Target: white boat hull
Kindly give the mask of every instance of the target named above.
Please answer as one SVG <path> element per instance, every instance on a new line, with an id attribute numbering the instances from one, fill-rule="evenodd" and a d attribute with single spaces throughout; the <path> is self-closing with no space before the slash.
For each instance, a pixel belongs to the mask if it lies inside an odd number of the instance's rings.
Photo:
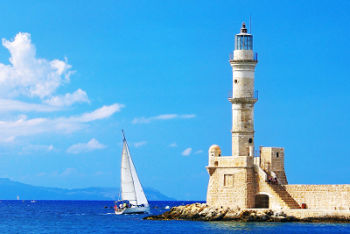
<path id="1" fill-rule="evenodd" d="M 115 213 L 116 215 L 127 214 L 136 214 L 149 213 L 149 207 L 131 207 L 131 208 L 115 209 Z"/>

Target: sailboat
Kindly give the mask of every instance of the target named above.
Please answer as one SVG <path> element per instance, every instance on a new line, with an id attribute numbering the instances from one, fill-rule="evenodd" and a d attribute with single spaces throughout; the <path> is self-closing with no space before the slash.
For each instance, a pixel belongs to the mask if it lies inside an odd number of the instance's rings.
<path id="1" fill-rule="evenodd" d="M 123 137 L 123 146 L 121 164 L 121 200 L 115 202 L 114 210 L 117 215 L 123 214 L 127 214 L 148 213 L 150 208 L 149 209 L 149 204 L 146 197 L 136 171 L 134 164 L 132 160 L 127 142 L 125 136 L 124 131 L 122 131 Z"/>

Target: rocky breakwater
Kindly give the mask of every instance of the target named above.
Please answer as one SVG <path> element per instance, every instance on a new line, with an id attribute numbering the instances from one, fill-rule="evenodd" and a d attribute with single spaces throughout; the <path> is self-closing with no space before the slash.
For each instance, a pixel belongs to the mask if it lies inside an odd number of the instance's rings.
<path id="1" fill-rule="evenodd" d="M 225 207 L 212 207 L 205 204 L 197 203 L 189 204 L 189 205 L 173 207 L 171 210 L 159 215 L 145 217 L 144 219 L 151 220 L 186 220 L 209 221 L 269 221 L 292 221 L 296 218 L 292 217 L 289 217 L 282 213 L 276 213 L 268 209 L 242 210 L 238 208 L 234 209 Z"/>
<path id="2" fill-rule="evenodd" d="M 235 209 L 224 207 L 211 207 L 204 203 L 194 203 L 189 205 L 173 207 L 168 211 L 159 215 L 145 217 L 146 220 L 182 220 L 205 221 L 229 221 L 252 222 L 350 222 L 350 213 L 345 215 L 343 214 L 336 214 L 327 212 L 315 214 L 306 210 L 300 210 L 291 212 L 280 210 L 276 211 L 269 209 L 239 209 L 238 207 Z"/>

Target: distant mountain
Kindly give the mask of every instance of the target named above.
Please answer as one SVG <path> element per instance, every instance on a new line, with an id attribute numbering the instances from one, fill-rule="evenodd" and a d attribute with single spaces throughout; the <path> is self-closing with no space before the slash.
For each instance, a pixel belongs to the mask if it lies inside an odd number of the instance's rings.
<path id="1" fill-rule="evenodd" d="M 99 187 L 93 187 L 77 189 L 67 189 L 48 187 L 35 186 L 13 181 L 6 178 L 0 178 L 0 200 L 15 200 L 18 195 L 21 200 L 114 200 L 118 198 L 119 188 Z M 148 200 L 152 201 L 169 201 L 174 199 L 166 196 L 154 189 L 150 188 L 144 188 L 144 190 Z"/>

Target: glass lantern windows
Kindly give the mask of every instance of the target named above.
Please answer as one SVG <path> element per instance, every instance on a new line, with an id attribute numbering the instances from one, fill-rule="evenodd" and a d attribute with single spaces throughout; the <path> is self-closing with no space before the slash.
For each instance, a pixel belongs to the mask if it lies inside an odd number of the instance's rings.
<path id="1" fill-rule="evenodd" d="M 235 50 L 252 50 L 253 48 L 253 39 L 252 35 L 246 34 L 248 35 L 236 35 L 235 38 Z"/>

